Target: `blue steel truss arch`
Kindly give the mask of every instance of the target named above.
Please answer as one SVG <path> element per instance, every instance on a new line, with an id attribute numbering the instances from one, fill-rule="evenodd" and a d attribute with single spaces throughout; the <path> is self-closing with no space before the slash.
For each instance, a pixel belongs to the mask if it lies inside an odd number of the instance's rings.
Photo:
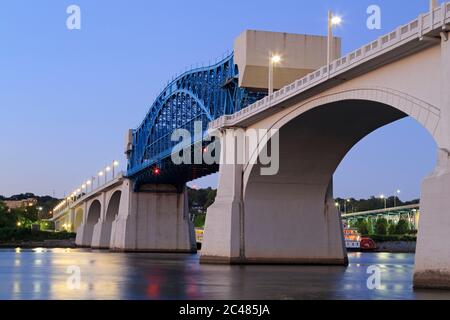
<path id="1" fill-rule="evenodd" d="M 234 55 L 232 54 L 221 61 L 211 66 L 194 69 L 186 72 L 170 82 L 153 103 L 140 126 L 133 131 L 132 149 L 128 156 L 128 176 L 139 184 L 159 182 L 181 184 L 217 170 L 217 166 L 180 166 L 175 169 L 169 160 L 173 148 L 178 142 L 171 141 L 172 132 L 176 129 L 187 129 L 194 137 L 194 121 L 201 121 L 203 131 L 205 135 L 209 122 L 225 114 L 233 114 L 265 96 L 267 92 L 255 92 L 238 86 L 238 69 L 234 62 Z M 152 170 L 156 167 L 162 170 L 157 175 L 152 174 Z"/>

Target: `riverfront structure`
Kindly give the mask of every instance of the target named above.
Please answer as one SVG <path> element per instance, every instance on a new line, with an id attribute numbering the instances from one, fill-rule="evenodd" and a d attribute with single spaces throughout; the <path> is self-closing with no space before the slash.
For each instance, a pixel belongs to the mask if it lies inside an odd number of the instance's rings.
<path id="1" fill-rule="evenodd" d="M 185 184 L 189 181 L 219 170 L 219 186 L 216 201 L 208 210 L 201 259 L 202 263 L 270 263 L 331 264 L 346 265 L 348 260 L 343 240 L 341 218 L 333 199 L 333 174 L 343 158 L 356 143 L 378 128 L 407 116 L 414 118 L 428 130 L 438 145 L 438 163 L 436 169 L 423 183 L 420 211 L 421 217 L 415 266 L 414 282 L 417 287 L 450 288 L 450 242 L 446 241 L 450 228 L 450 159 L 450 42 L 448 38 L 450 19 L 450 3 L 444 3 L 408 23 L 343 57 L 339 55 L 339 41 L 331 37 L 325 47 L 323 38 L 317 37 L 250 31 L 245 32 L 236 40 L 234 53 L 214 65 L 188 71 L 171 82 L 156 100 L 140 126 L 127 134 L 128 171 L 99 188 L 74 194 L 54 212 L 56 221 L 69 215 L 70 223 L 77 227 L 77 245 L 108 248 L 116 250 L 190 252 L 195 251 L 194 231 L 188 216 Z M 205 163 L 175 165 L 171 158 L 176 143 L 170 140 L 174 129 L 184 128 L 193 134 L 195 121 L 203 121 L 200 139 L 194 139 L 193 148 L 206 149 L 201 139 L 209 127 L 210 133 L 220 132 L 221 158 L 232 158 L 234 163 L 209 164 Z M 271 148 L 273 139 L 279 140 L 279 167 L 276 175 L 260 175 L 265 166 L 257 160 Z M 258 137 L 256 147 L 245 139 L 253 130 L 275 130 L 274 136 Z M 227 148 L 227 139 L 237 140 L 242 152 Z M 261 80 L 265 73 L 270 75 L 266 88 Z M 241 153 L 250 157 L 237 160 Z M 236 128 L 244 133 L 235 136 Z M 350 121 L 353 126 L 341 126 Z"/>

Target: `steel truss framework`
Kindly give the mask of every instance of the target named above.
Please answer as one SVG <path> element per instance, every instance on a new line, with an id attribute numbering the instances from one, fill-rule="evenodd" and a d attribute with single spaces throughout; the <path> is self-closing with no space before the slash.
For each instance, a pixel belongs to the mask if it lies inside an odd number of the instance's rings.
<path id="1" fill-rule="evenodd" d="M 234 55 L 232 54 L 214 65 L 195 69 L 186 72 L 170 82 L 154 102 L 141 125 L 133 133 L 133 146 L 129 157 L 127 175 L 135 181 L 136 186 L 146 183 L 169 183 L 177 185 L 182 185 L 186 182 L 217 171 L 218 165 L 189 165 L 175 166 L 171 160 L 172 149 L 178 142 L 171 140 L 172 132 L 177 129 L 187 129 L 194 140 L 194 124 L 197 120 L 202 122 L 203 137 L 205 135 L 209 122 L 225 114 L 232 114 L 266 96 L 266 92 L 254 92 L 238 86 L 238 70 L 234 63 Z"/>

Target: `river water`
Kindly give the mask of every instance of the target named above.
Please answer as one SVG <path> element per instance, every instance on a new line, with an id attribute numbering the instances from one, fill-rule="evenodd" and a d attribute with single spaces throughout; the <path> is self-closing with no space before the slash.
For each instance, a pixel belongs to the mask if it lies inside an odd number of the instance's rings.
<path id="1" fill-rule="evenodd" d="M 349 253 L 350 264 L 348 267 L 276 266 L 241 266 L 199 265 L 199 255 L 134 253 L 130 254 L 74 249 L 2 249 L 0 253 L 0 299 L 248 299 L 440 299 L 450 299 L 450 292 L 442 291 L 413 291 L 412 284 L 414 254 L 375 253 Z M 367 285 L 369 266 L 377 266 L 380 273 L 380 286 L 376 289 L 370 290 Z"/>

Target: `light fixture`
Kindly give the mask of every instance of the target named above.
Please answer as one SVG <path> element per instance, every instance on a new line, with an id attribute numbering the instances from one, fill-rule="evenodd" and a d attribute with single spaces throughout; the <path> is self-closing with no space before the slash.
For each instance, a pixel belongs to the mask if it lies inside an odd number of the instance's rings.
<path id="1" fill-rule="evenodd" d="M 281 61 L 281 56 L 277 54 L 273 55 L 271 58 L 271 62 L 274 64 L 280 63 Z"/>
<path id="2" fill-rule="evenodd" d="M 336 25 L 340 25 L 342 22 L 342 18 L 339 16 L 333 16 L 330 21 L 332 23 L 330 24 L 334 26 Z"/>

